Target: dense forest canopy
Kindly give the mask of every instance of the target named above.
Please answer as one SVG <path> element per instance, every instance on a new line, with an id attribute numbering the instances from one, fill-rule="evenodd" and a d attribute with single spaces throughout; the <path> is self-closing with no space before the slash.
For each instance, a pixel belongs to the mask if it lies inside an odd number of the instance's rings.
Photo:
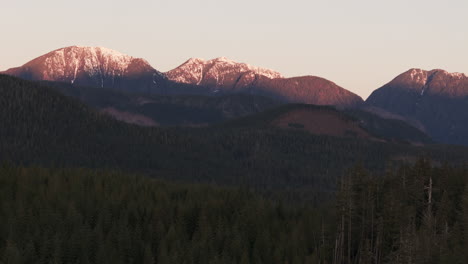
<path id="1" fill-rule="evenodd" d="M 102 88 L 78 86 L 70 83 L 54 82 L 40 82 L 45 86 L 53 88 L 63 94 L 77 99 L 89 106 L 101 111 L 106 112 L 110 109 L 114 109 L 120 112 L 143 116 L 153 121 L 150 125 L 159 126 L 203 126 L 224 121 L 228 119 L 244 116 L 261 112 L 279 105 L 280 103 L 272 99 L 260 96 L 241 94 L 234 94 L 219 96 L 185 95 L 155 95 L 136 93 L 132 93 Z"/>
<path id="2" fill-rule="evenodd" d="M 266 199 L 245 189 L 187 184 L 176 184 L 146 177 L 99 170 L 22 168 L 4 164 L 0 169 L 0 259 L 4 263 L 466 263 L 468 256 L 463 249 L 467 247 L 468 169 L 445 166 L 436 168 L 422 159 L 414 165 L 388 169 L 385 175 L 375 175 L 358 166 L 353 169 L 342 179 L 335 200 L 318 207 L 310 205 L 297 205 Z"/>

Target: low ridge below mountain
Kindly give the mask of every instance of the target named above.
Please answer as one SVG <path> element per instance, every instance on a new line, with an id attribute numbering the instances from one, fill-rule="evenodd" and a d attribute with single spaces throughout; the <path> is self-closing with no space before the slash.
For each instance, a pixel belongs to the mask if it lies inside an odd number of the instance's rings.
<path id="1" fill-rule="evenodd" d="M 101 89 L 96 89 L 92 87 L 79 86 L 66 83 L 42 81 L 41 84 L 52 88 L 65 95 L 75 98 L 99 111 L 104 112 L 119 120 L 130 123 L 146 126 L 204 126 L 222 122 L 230 119 L 248 115 L 258 113 L 281 104 L 273 99 L 261 96 L 241 94 L 230 94 L 222 96 L 184 95 L 162 95 L 140 94 L 117 91 L 105 88 Z"/>
<path id="2" fill-rule="evenodd" d="M 387 84 L 373 92 L 366 102 L 367 105 L 380 108 L 395 114 L 420 122 L 431 137 L 437 141 L 447 143 L 468 145 L 468 105 L 468 78 L 465 74 L 459 73 L 450 73 L 444 70 L 435 70 L 427 71 L 419 69 L 410 69 L 410 70 L 398 76 Z"/>
<path id="3" fill-rule="evenodd" d="M 271 79 L 259 76 L 256 81 L 251 87 L 252 93 L 268 96 L 276 99 L 291 103 L 297 103 L 319 105 L 330 105 L 345 108 L 355 107 L 360 105 L 364 102 L 361 97 L 345 89 L 330 81 L 320 77 L 312 76 L 307 76 L 275 79 Z"/>
<path id="4" fill-rule="evenodd" d="M 377 115 L 362 110 L 354 109 L 339 109 L 329 106 L 323 106 L 300 104 L 290 104 L 277 107 L 258 114 L 227 122 L 223 125 L 231 128 L 248 127 L 267 128 L 265 129 L 277 128 L 289 130 L 306 132 L 318 136 L 330 136 L 340 138 L 362 139 L 377 142 L 402 143 L 402 144 L 421 145 L 433 143 L 432 139 L 423 132 L 401 120 L 383 118 Z"/>

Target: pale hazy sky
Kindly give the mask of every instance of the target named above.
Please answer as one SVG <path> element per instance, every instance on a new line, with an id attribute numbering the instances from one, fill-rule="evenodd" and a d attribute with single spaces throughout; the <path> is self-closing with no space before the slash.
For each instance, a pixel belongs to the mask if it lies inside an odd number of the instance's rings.
<path id="1" fill-rule="evenodd" d="M 463 72 L 468 74 L 468 0 L 286 0 L 282 1 L 270 0 L 169 0 L 161 1 L 139 0 L 124 1 L 116 0 L 20 0 L 10 1 L 2 0 L 0 7 L 0 27 L 2 32 L 0 40 L 0 70 L 21 65 L 38 56 L 55 49 L 71 45 L 102 46 L 117 50 L 135 57 L 144 57 L 159 71 L 167 71 L 179 65 L 191 57 L 209 59 L 222 56 L 238 61 L 276 70 L 287 76 L 313 75 L 327 78 L 365 98 L 374 90 L 410 68 L 434 69 L 441 68 L 451 72 Z"/>

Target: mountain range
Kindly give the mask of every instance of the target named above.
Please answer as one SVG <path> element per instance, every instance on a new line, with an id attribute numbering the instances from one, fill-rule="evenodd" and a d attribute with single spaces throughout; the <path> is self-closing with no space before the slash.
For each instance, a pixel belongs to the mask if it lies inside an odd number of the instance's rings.
<path id="1" fill-rule="evenodd" d="M 306 76 L 287 78 L 275 71 L 232 61 L 224 57 L 208 60 L 193 58 L 174 69 L 164 73 L 154 68 L 144 59 L 132 57 L 110 49 L 99 47 L 86 47 L 72 46 L 53 51 L 39 57 L 21 66 L 7 70 L 3 73 L 29 80 L 48 81 L 61 84 L 52 84 L 64 93 L 78 98 L 121 120 L 145 125 L 196 125 L 224 121 L 228 116 L 232 118 L 261 112 L 276 104 L 297 103 L 334 106 L 340 109 L 358 109 L 389 119 L 400 119 L 425 132 L 438 142 L 468 145 L 468 77 L 460 73 L 449 73 L 443 70 L 426 71 L 419 69 L 411 69 L 373 92 L 365 102 L 357 95 L 328 80 L 314 76 Z M 199 111 L 192 107 L 194 103 L 193 99 L 176 100 L 170 99 L 164 100 L 162 96 L 207 96 L 214 98 L 230 96 L 236 94 L 245 94 L 245 96 L 216 103 L 211 99 L 203 99 L 214 103 L 202 103 L 210 106 Z M 112 94 L 115 99 L 115 91 L 127 97 L 125 107 L 119 106 L 123 101 L 111 101 L 104 99 Z M 145 102 L 153 101 L 153 104 L 135 104 L 137 97 Z M 179 111 L 179 117 L 175 117 L 174 111 Z M 100 94 L 99 100 L 95 98 L 95 94 Z M 255 97 L 267 99 L 245 99 Z M 165 102 L 163 108 L 161 102 Z"/>
<path id="2" fill-rule="evenodd" d="M 256 67 L 243 63 L 238 63 L 223 57 L 207 61 L 200 59 L 191 59 L 178 67 L 166 73 L 166 76 L 171 80 L 177 82 L 208 87 L 214 92 L 229 93 L 240 93 L 238 92 L 267 96 L 283 102 L 312 104 L 319 105 L 332 105 L 342 107 L 349 107 L 356 106 L 364 102 L 360 97 L 328 80 L 319 77 L 311 76 L 306 76 L 290 78 L 285 78 L 279 73 L 275 71 Z"/>
<path id="3" fill-rule="evenodd" d="M 362 99 L 358 96 L 325 79 L 309 76 L 297 78 L 285 79 L 278 73 L 274 71 L 251 66 L 244 63 L 239 63 L 223 58 L 206 61 L 199 59 L 191 59 L 177 68 L 166 73 L 162 73 L 154 68 L 144 59 L 136 58 L 103 47 L 84 47 L 72 46 L 53 51 L 34 59 L 20 67 L 9 69 L 3 73 L 29 80 L 42 80 L 64 82 L 84 86 L 91 86 L 139 93 L 172 95 L 179 94 L 214 95 L 241 93 L 264 95 L 284 102 L 303 103 L 322 105 L 334 105 L 340 107 L 348 107 L 362 103 Z"/>

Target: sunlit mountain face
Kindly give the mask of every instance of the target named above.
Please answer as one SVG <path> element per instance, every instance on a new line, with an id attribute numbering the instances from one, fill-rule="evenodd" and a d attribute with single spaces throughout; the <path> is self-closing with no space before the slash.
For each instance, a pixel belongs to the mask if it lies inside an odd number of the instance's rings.
<path id="1" fill-rule="evenodd" d="M 239 92 L 255 94 L 271 97 L 277 100 L 288 102 L 322 105 L 331 105 L 348 107 L 353 106 L 357 106 L 363 102 L 361 98 L 355 94 L 339 86 L 332 82 L 322 78 L 313 76 L 306 76 L 290 78 L 285 78 L 279 73 L 273 70 L 252 66 L 245 63 L 239 63 L 223 57 L 206 61 L 202 59 L 194 58 L 187 61 L 178 67 L 166 73 L 166 76 L 171 80 L 177 82 L 204 86 L 210 88 L 215 93 L 235 93 Z"/>
<path id="2" fill-rule="evenodd" d="M 85 47 L 73 46 L 52 51 L 29 62 L 20 67 L 10 69 L 3 73 L 31 80 L 42 80 L 63 82 L 75 85 L 113 89 L 131 92 L 175 95 L 179 94 L 202 95 L 210 95 L 214 96 L 228 94 L 239 93 L 265 96 L 286 103 L 300 103 L 346 107 L 356 106 L 362 103 L 362 99 L 355 94 L 325 79 L 313 76 L 308 76 L 289 78 L 284 78 L 280 73 L 273 70 L 252 66 L 245 63 L 239 63 L 223 57 L 210 60 L 190 59 L 178 67 L 163 74 L 151 66 L 146 60 L 129 56 L 113 50 L 101 47 Z"/>
<path id="3" fill-rule="evenodd" d="M 149 89 L 153 86 L 156 87 L 164 78 L 162 74 L 156 70 L 144 59 L 132 57 L 113 50 L 101 47 L 84 47 L 74 46 L 60 49 L 50 52 L 31 61 L 20 67 L 7 70 L 5 73 L 32 80 L 44 80 L 66 82 L 79 85 L 124 89 L 132 83 L 137 82 Z"/>

